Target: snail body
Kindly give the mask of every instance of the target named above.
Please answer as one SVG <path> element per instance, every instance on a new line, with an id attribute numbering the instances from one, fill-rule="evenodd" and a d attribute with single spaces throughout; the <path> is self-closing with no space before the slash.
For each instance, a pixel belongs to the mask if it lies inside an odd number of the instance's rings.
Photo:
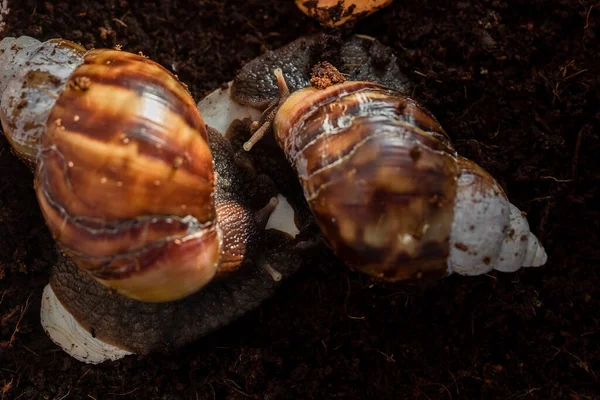
<path id="1" fill-rule="evenodd" d="M 447 134 L 433 115 L 423 106 L 402 92 L 372 81 L 346 80 L 331 70 L 319 71 L 313 78 L 313 86 L 319 86 L 325 81 L 324 87 L 307 86 L 290 92 L 281 69 L 275 68 L 279 93 L 258 123 L 253 137 L 243 146 L 248 151 L 271 127 L 276 141 L 297 173 L 303 192 L 318 225 L 336 255 L 352 268 L 387 281 L 413 280 L 429 276 L 442 277 L 454 272 L 465 275 L 479 275 L 495 269 L 508 272 L 524 267 L 544 265 L 548 259 L 545 252 L 520 211 L 510 203 L 501 187 L 488 173 L 471 161 L 457 154 Z M 240 76 L 250 76 L 258 66 L 250 66 Z M 267 56 L 270 64 L 275 64 L 273 54 Z M 351 69 L 342 71 L 351 76 Z M 247 101 L 247 97 L 241 96 L 240 101 Z M 292 76 L 293 83 L 299 79 Z"/>
<path id="2" fill-rule="evenodd" d="M 246 240 L 258 234 L 257 224 L 246 208 L 227 201 L 216 204 L 213 160 L 208 141 L 206 126 L 193 100 L 183 85 L 166 69 L 145 57 L 118 50 L 100 49 L 84 53 L 80 47 L 68 41 L 56 40 L 45 42 L 17 39 L 4 55 L 14 54 L 5 63 L 16 67 L 3 94 L 2 112 L 6 135 L 14 146 L 18 155 L 36 166 L 35 181 L 36 194 L 49 229 L 63 252 L 98 281 L 122 294 L 139 300 L 159 302 L 177 300 L 199 290 L 212 280 L 222 262 L 231 270 L 243 263 Z M 235 246 L 242 251 L 234 262 L 229 255 Z M 244 221 L 244 226 L 232 225 L 233 220 Z M 240 232 L 228 234 L 231 226 Z M 22 120 L 34 116 L 35 123 Z M 244 241 L 240 245 L 226 238 Z"/>
<path id="3" fill-rule="evenodd" d="M 519 266 L 538 266 L 546 263 L 546 254 L 517 208 L 511 205 L 501 188 L 490 175 L 471 161 L 459 156 L 438 121 L 423 107 L 407 96 L 371 82 L 345 82 L 322 90 L 306 88 L 292 94 L 281 106 L 274 119 L 273 130 L 277 141 L 298 173 L 306 197 L 320 227 L 338 255 L 355 268 L 374 276 L 393 281 L 417 278 L 427 274 L 445 275 L 450 271 L 471 275 L 486 273 L 495 268 L 502 271 L 516 270 Z"/>
<path id="4" fill-rule="evenodd" d="M 232 321 L 272 295 L 276 281 L 293 273 L 297 267 L 291 255 L 284 257 L 286 264 L 271 268 L 264 252 L 265 226 L 276 205 L 277 192 L 271 181 L 257 175 L 245 157 L 236 154 L 222 134 L 207 126 L 186 87 L 165 68 L 141 55 L 110 49 L 86 50 L 66 40 L 41 41 L 22 36 L 0 40 L 1 96 L 0 111 L 4 133 L 16 155 L 34 170 L 34 185 L 41 211 L 61 253 L 53 269 L 50 287 L 45 293 L 42 308 L 67 321 L 65 312 L 95 337 L 126 352 L 147 353 L 168 345 L 181 346 Z M 55 319 L 42 317 L 47 332 L 64 332 Z M 284 245 L 289 237 L 284 233 L 270 233 L 270 245 Z M 193 321 L 179 316 L 187 314 L 196 316 Z M 58 303 L 66 309 L 54 314 Z M 70 353 L 69 343 L 59 344 Z M 102 355 L 93 360 L 112 358 Z"/>

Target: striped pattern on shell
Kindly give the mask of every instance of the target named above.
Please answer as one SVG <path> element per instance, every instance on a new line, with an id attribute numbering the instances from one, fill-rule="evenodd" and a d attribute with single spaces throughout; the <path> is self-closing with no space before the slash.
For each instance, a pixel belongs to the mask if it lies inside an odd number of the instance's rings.
<path id="1" fill-rule="evenodd" d="M 406 96 L 376 84 L 365 82 L 347 82 L 321 90 L 306 88 L 292 94 L 279 109 L 274 124 L 276 139 L 297 171 L 306 197 L 318 223 L 337 255 L 353 268 L 392 281 L 430 276 L 440 277 L 448 274 L 447 262 L 458 171 L 455 152 L 446 134 L 437 121 L 428 111 Z"/>
<path id="2" fill-rule="evenodd" d="M 201 288 L 214 276 L 220 257 L 221 233 L 216 223 L 213 195 L 215 184 L 212 156 L 208 145 L 206 127 L 191 97 L 183 85 L 166 69 L 145 57 L 114 50 L 93 50 L 86 54 L 83 64 L 74 71 L 48 117 L 46 134 L 42 137 L 36 177 L 36 193 L 50 230 L 64 252 L 97 280 L 125 295 L 144 301 L 167 301 L 181 298 Z"/>

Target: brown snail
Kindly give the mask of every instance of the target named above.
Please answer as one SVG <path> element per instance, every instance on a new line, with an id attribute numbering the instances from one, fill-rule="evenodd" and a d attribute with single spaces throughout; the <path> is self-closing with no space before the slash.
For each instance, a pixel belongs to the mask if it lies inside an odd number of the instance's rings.
<path id="1" fill-rule="evenodd" d="M 24 48 L 31 53 L 26 65 L 18 71 L 23 80 L 13 78 L 3 94 L 2 119 L 5 133 L 20 156 L 37 165 L 35 186 L 40 205 L 50 230 L 65 254 L 100 282 L 122 294 L 143 301 L 172 301 L 186 296 L 206 285 L 219 270 L 234 269 L 240 266 L 259 229 L 246 207 L 215 194 L 216 181 L 206 127 L 191 97 L 183 85 L 163 67 L 141 56 L 117 50 L 101 49 L 88 52 L 68 41 L 49 41 Z M 37 101 L 36 95 L 42 97 L 47 85 L 57 93 L 52 106 Z M 43 113 L 48 112 L 34 128 L 26 111 Z M 53 55 L 62 63 L 40 66 L 37 60 Z M 60 69 L 61 75 L 42 70 L 44 66 Z M 75 67 L 71 73 L 67 72 L 69 66 Z"/>
<path id="2" fill-rule="evenodd" d="M 0 111 L 4 133 L 16 154 L 35 169 L 35 188 L 39 203 L 50 231 L 64 254 L 54 268 L 46 303 L 55 295 L 76 321 L 105 342 L 130 352 L 144 353 L 165 346 L 179 346 L 228 323 L 270 296 L 277 281 L 293 272 L 297 266 L 289 258 L 274 271 L 263 248 L 264 226 L 277 203 L 273 184 L 256 173 L 246 159 L 237 155 L 222 135 L 206 125 L 185 86 L 165 68 L 143 56 L 117 50 L 101 49 L 88 51 L 66 40 L 39 41 L 28 37 L 4 38 L 0 43 Z M 271 232 L 271 245 L 284 244 L 287 236 Z M 118 294 L 110 294 L 106 287 L 114 289 Z M 178 318 L 183 313 L 194 319 Z"/>
<path id="3" fill-rule="evenodd" d="M 432 114 L 423 106 L 406 94 L 406 83 L 400 74 L 390 86 L 390 73 L 356 57 L 356 48 L 369 46 L 369 37 L 355 37 L 347 41 L 360 43 L 353 46 L 346 43 L 337 55 L 342 75 L 329 64 L 317 69 L 309 86 L 307 73 L 315 48 L 323 46 L 323 36 L 288 45 L 246 65 L 234 82 L 231 94 L 237 102 L 263 109 L 268 104 L 260 120 L 254 123 L 254 134 L 243 146 L 248 151 L 271 129 L 276 141 L 297 173 L 305 196 L 317 223 L 334 252 L 351 267 L 384 280 L 395 281 L 433 276 L 445 276 L 453 272 L 465 275 L 479 275 L 493 270 L 514 271 L 522 267 L 543 265 L 548 258 L 521 212 L 509 202 L 500 185 L 482 168 L 457 154 L 447 134 Z M 259 75 L 275 70 L 277 94 L 272 84 L 248 82 L 250 77 Z M 344 47 L 354 50 L 353 56 L 341 53 Z M 371 43 L 372 51 L 377 53 L 379 44 Z"/>

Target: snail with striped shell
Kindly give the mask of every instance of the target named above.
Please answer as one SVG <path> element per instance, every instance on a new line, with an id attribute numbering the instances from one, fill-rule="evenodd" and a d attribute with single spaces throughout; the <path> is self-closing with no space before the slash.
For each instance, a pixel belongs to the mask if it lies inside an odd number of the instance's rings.
<path id="1" fill-rule="evenodd" d="M 522 267 L 544 265 L 547 255 L 519 209 L 509 202 L 500 185 L 485 171 L 473 162 L 458 155 L 441 125 L 427 109 L 408 95 L 409 83 L 394 67 L 395 61 L 390 55 L 387 63 L 366 64 L 347 51 L 334 61 L 343 75 L 329 65 L 317 72 L 311 85 L 308 81 L 308 69 L 315 64 L 314 50 L 323 46 L 323 36 L 298 41 L 247 64 L 238 75 L 231 90 L 233 99 L 240 103 L 265 110 L 254 126 L 254 135 L 243 146 L 248 151 L 268 132 L 272 131 L 276 141 L 295 170 L 316 221 L 335 254 L 352 268 L 387 281 L 413 280 L 428 277 L 442 277 L 450 274 L 477 275 L 494 270 L 512 272 Z M 366 49 L 373 54 L 381 53 L 378 43 L 359 35 L 342 46 Z M 257 84 L 256 76 L 269 76 Z"/>
<path id="2" fill-rule="evenodd" d="M 185 86 L 163 67 L 141 55 L 110 49 L 87 50 L 67 40 L 39 41 L 30 37 L 4 38 L 0 43 L 0 113 L 4 133 L 16 154 L 35 170 L 35 191 L 48 227 L 63 254 L 53 268 L 50 285 L 46 287 L 42 307 L 42 323 L 53 339 L 74 356 L 90 363 L 118 357 L 130 352 L 141 353 L 183 345 L 232 321 L 271 295 L 279 280 L 292 274 L 298 266 L 292 253 L 270 254 L 263 245 L 268 238 L 270 251 L 289 242 L 290 235 L 276 231 L 264 232 L 266 223 L 277 204 L 277 192 L 271 180 L 256 173 L 248 159 L 236 153 L 220 133 L 207 126 Z M 93 334 L 76 342 L 69 328 Z M 85 347 L 94 342 L 101 350 Z"/>
<path id="3" fill-rule="evenodd" d="M 437 120 L 415 101 L 402 94 L 409 92 L 410 82 L 401 74 L 392 51 L 372 38 L 358 35 L 343 39 L 322 34 L 299 39 L 278 50 L 269 52 L 246 65 L 226 90 L 217 90 L 198 103 L 204 121 L 210 128 L 207 135 L 217 175 L 216 205 L 224 198 L 247 206 L 255 202 L 255 212 L 263 215 L 273 207 L 265 204 L 276 192 L 267 189 L 257 190 L 247 160 L 215 131 L 233 133 L 233 127 L 250 134 L 245 118 L 260 119 L 258 133 L 249 143 L 249 147 L 275 122 L 276 137 L 301 179 L 301 188 L 293 172 L 280 151 L 262 159 L 264 163 L 274 162 L 269 171 L 278 189 L 280 202 L 269 221 L 265 234 L 278 248 L 277 270 L 287 277 L 298 267 L 296 252 L 279 250 L 294 236 L 314 217 L 336 254 L 354 268 L 391 281 L 453 273 L 475 275 L 491 270 L 513 271 L 524 265 L 542 265 L 547 257 L 519 211 L 509 203 L 499 185 L 487 173 L 473 163 L 457 155 Z M 117 295 L 108 295 L 105 286 L 91 279 L 89 274 L 65 257 L 59 257 L 42 303 L 55 322 L 62 318 L 82 334 L 83 340 L 66 351 L 87 363 L 118 358 L 129 352 L 144 353 L 166 347 L 177 347 L 224 325 L 256 305 L 273 292 L 275 284 L 263 268 L 247 268 L 220 281 L 213 280 L 196 293 L 165 303 L 148 303 Z M 28 74 L 27 69 L 42 45 L 32 38 L 6 39 L 0 44 L 1 89 L 3 93 L 2 118 L 6 131 L 19 125 L 19 115 L 31 114 L 28 119 L 59 134 L 82 120 L 83 113 L 58 108 L 54 118 L 29 110 L 29 104 L 61 102 L 63 86 L 67 96 L 87 96 L 96 83 L 89 76 L 73 74 L 86 58 L 119 66 L 95 51 L 84 56 L 83 50 L 61 41 L 53 45 L 52 56 L 66 52 L 54 69 Z M 309 87 L 311 67 L 321 60 L 329 60 L 347 75 L 349 81 L 318 90 Z M 6 82 L 17 75 L 33 78 L 33 96 L 23 103 L 20 92 L 6 96 L 6 85 L 19 89 L 20 85 Z M 148 102 L 143 109 L 158 115 L 168 110 L 173 99 Z M 326 184 L 316 180 L 340 166 L 346 183 L 335 179 Z M 63 166 L 57 171 L 67 175 L 77 164 L 50 158 L 51 164 Z M 116 135 L 113 143 L 126 149 L 136 135 Z M 113 347 L 92 350 L 78 346 L 103 345 L 89 335 L 90 330 Z M 270 135 L 247 155 L 255 162 L 258 154 L 268 145 Z M 145 91 L 132 80 L 127 89 L 144 93 L 154 101 L 157 91 Z M 120 184 L 108 173 L 97 176 L 99 185 Z M 12 143 L 17 154 L 27 154 L 27 144 L 41 141 L 35 137 L 20 148 Z M 174 157 L 167 162 L 173 172 L 181 170 L 180 160 Z M 370 165 L 374 155 L 387 162 L 380 170 Z M 341 138 L 340 143 L 328 143 L 329 149 L 319 151 L 316 144 Z M 381 137 L 392 142 L 391 151 L 379 145 Z M 86 257 L 82 265 L 92 272 L 98 271 Z M 44 209 L 44 185 L 36 185 Z M 148 131 L 139 129 L 136 140 L 146 137 Z M 390 132 L 369 131 L 374 126 L 382 126 Z M 414 180 L 414 171 L 430 185 Z M 263 201 L 244 200 L 247 193 Z M 344 142 L 344 138 L 359 139 L 354 145 Z M 66 334 L 55 329 L 53 339 Z M 298 136 L 287 135 L 292 129 L 302 133 Z M 282 72 L 275 81 L 273 74 L 280 67 Z M 505 256 L 499 249 L 513 249 Z M 154 189 L 165 187 L 161 179 Z M 317 158 L 306 151 L 317 150 Z M 144 57 L 135 62 L 150 63 Z M 77 219 L 64 225 L 82 223 Z M 293 212 L 281 206 L 292 205 Z M 323 195 L 334 196 L 323 202 Z M 127 262 L 114 265 L 126 268 Z M 17 67 L 7 71 L 7 64 Z"/>

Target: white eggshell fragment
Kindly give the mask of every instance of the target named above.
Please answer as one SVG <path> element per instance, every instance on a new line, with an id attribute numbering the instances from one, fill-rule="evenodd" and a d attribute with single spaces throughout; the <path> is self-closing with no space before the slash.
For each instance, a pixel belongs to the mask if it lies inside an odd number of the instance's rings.
<path id="1" fill-rule="evenodd" d="M 44 289 L 42 297 L 41 309 L 40 313 L 41 319 L 41 323 L 45 331 L 55 344 L 61 347 L 69 355 L 82 362 L 90 364 L 99 364 L 105 361 L 115 361 L 133 353 L 105 343 L 94 337 L 77 322 L 69 312 L 65 309 L 56 296 L 49 283 Z"/>
<path id="2" fill-rule="evenodd" d="M 278 199 L 279 202 L 269 219 L 266 226 L 266 229 L 276 229 L 287 233 L 295 237 L 299 232 L 299 231 L 294 222 L 295 212 L 285 197 L 279 194 Z"/>
<path id="3" fill-rule="evenodd" d="M 217 130 L 224 135 L 232 121 L 236 119 L 242 120 L 245 118 L 250 118 L 257 121 L 261 116 L 261 112 L 248 106 L 244 106 L 232 100 L 230 96 L 232 81 L 229 81 L 225 90 L 220 88 L 210 93 L 202 100 L 197 105 L 199 110 L 205 123 L 209 126 Z"/>

